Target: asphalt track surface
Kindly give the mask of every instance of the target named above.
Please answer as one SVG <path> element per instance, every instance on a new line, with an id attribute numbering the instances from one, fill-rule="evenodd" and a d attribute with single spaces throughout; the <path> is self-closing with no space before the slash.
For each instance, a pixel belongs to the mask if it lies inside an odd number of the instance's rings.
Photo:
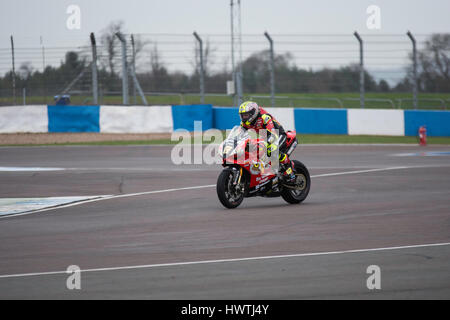
<path id="1" fill-rule="evenodd" d="M 450 152 L 450 146 L 306 146 L 300 145 L 292 157 L 305 163 L 313 177 L 309 198 L 301 205 L 289 205 L 280 198 L 249 198 L 238 209 L 226 210 L 218 201 L 214 185 L 221 169 L 220 165 L 173 165 L 170 159 L 171 146 L 96 146 L 0 147 L 0 167 L 54 167 L 68 169 L 61 171 L 26 172 L 0 172 L 0 198 L 108 195 L 117 195 L 109 198 L 18 216 L 0 217 L 0 299 L 355 299 L 450 299 L 450 157 L 445 154 L 401 156 L 395 155 L 435 151 Z M 81 267 L 81 290 L 68 290 L 65 283 L 69 275 L 64 273 L 71 264 Z M 381 271 L 381 290 L 369 290 L 366 285 L 369 265 L 378 265 Z"/>

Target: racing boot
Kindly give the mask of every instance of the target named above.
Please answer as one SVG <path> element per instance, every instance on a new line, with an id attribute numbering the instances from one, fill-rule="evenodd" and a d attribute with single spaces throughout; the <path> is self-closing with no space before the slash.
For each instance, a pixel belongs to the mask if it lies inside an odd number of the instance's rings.
<path id="1" fill-rule="evenodd" d="M 287 184 L 288 185 L 295 185 L 296 181 L 296 177 L 294 173 L 294 169 L 292 163 L 285 153 L 284 154 L 280 156 L 280 172 L 282 172 L 282 177 L 283 183 Z"/>

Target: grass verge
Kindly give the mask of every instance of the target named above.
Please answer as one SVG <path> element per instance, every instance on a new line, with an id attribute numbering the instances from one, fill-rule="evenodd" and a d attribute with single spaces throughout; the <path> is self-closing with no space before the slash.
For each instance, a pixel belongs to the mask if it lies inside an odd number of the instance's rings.
<path id="1" fill-rule="evenodd" d="M 358 135 L 353 136 L 347 135 L 332 135 L 310 134 L 301 134 L 297 136 L 300 144 L 405 144 L 418 145 L 419 142 L 417 137 L 401 136 L 380 136 Z M 157 145 L 170 144 L 174 145 L 179 143 L 179 141 L 171 141 L 171 139 L 157 139 L 153 140 L 135 140 L 113 141 L 74 142 L 33 144 L 5 144 L 2 146 L 59 146 L 82 145 Z M 427 137 L 427 143 L 431 145 L 439 144 L 446 145 L 450 145 L 450 137 Z M 205 141 L 204 139 L 203 143 L 207 145 L 210 141 Z"/>

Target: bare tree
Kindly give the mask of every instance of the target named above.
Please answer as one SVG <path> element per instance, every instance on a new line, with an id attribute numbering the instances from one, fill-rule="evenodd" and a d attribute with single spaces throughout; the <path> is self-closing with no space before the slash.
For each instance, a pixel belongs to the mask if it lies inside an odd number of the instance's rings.
<path id="1" fill-rule="evenodd" d="M 106 28 L 101 31 L 101 38 L 100 36 L 102 46 L 106 51 L 107 56 L 106 57 L 107 65 L 109 69 L 110 74 L 113 75 L 115 74 L 115 59 L 118 50 L 117 46 L 119 42 L 116 35 L 117 32 L 123 33 L 123 29 L 124 25 L 123 21 L 112 21 Z"/>
<path id="2" fill-rule="evenodd" d="M 166 91 L 171 89 L 171 78 L 175 78 L 175 75 L 169 75 L 168 71 L 164 65 L 156 43 L 155 43 L 150 53 L 150 66 L 151 70 L 147 78 L 149 81 L 148 87 L 152 90 L 159 91 Z"/>
<path id="3" fill-rule="evenodd" d="M 163 63 L 162 63 L 159 51 L 158 52 L 157 44 L 154 44 L 152 51 L 150 53 L 150 58 L 151 74 L 152 72 L 153 76 L 157 76 L 161 71 L 163 69 L 164 69 Z"/>
<path id="4" fill-rule="evenodd" d="M 135 62 L 137 64 L 143 53 L 145 48 L 150 42 L 148 41 L 144 41 L 140 35 L 133 35 L 134 43 Z"/>
<path id="5" fill-rule="evenodd" d="M 217 49 L 211 47 L 209 39 L 207 39 L 204 46 L 203 61 L 204 73 L 205 77 L 209 76 L 211 72 L 212 67 L 214 63 L 214 53 L 215 53 Z M 197 41 L 195 42 L 194 53 L 194 61 L 190 63 L 194 66 L 195 73 L 200 73 L 200 54 L 199 45 Z"/>
<path id="6" fill-rule="evenodd" d="M 423 91 L 432 92 L 450 92 L 450 59 L 449 55 L 450 51 L 450 34 L 434 34 L 425 43 L 425 48 L 418 53 L 418 74 L 419 86 Z M 409 69 L 409 76 L 412 80 L 412 69 Z"/>
<path id="7" fill-rule="evenodd" d="M 23 62 L 20 66 L 18 72 L 19 77 L 23 80 L 28 80 L 31 76 L 34 70 L 31 62 L 27 61 L 28 62 Z"/>

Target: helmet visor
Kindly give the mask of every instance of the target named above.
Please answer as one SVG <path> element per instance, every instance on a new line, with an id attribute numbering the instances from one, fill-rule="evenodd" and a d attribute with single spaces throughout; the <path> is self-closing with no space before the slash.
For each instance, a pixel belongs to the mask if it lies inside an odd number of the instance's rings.
<path id="1" fill-rule="evenodd" d="M 254 110 L 252 110 L 248 112 L 240 113 L 241 120 L 244 122 L 250 121 L 248 120 L 251 119 L 254 113 Z"/>

